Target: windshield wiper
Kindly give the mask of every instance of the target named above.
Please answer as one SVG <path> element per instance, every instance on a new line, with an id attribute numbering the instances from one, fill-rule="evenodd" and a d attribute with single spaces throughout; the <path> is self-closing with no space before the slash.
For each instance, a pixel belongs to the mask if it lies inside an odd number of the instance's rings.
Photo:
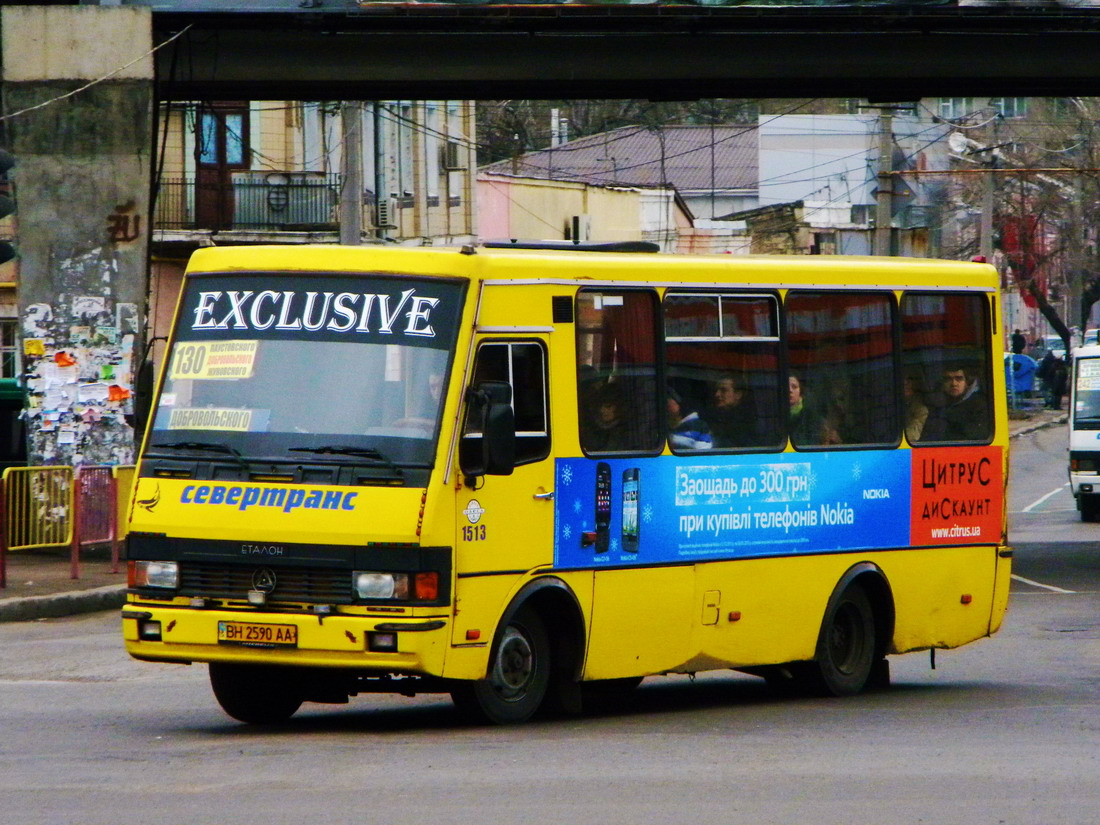
<path id="1" fill-rule="evenodd" d="M 376 449 L 341 445 L 324 445 L 317 447 L 290 447 L 287 451 L 296 452 L 307 452 L 320 455 L 344 455 L 356 457 L 368 458 L 389 468 L 401 476 L 401 468 L 390 459 Z"/>
<path id="2" fill-rule="evenodd" d="M 180 441 L 182 442 L 156 443 L 150 445 L 153 450 L 160 448 L 175 450 L 206 451 L 221 453 L 230 456 L 239 464 L 248 467 L 247 462 L 242 454 L 237 450 L 227 445 L 214 442 L 196 441 Z"/>

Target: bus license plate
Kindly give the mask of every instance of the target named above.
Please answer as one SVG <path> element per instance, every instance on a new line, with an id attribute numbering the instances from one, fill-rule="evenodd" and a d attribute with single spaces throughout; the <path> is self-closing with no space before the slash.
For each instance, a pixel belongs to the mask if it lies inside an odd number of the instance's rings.
<path id="1" fill-rule="evenodd" d="M 297 627 L 293 625 L 252 623 L 229 621 L 218 621 L 218 639 L 219 643 L 250 645 L 264 645 L 297 646 Z"/>

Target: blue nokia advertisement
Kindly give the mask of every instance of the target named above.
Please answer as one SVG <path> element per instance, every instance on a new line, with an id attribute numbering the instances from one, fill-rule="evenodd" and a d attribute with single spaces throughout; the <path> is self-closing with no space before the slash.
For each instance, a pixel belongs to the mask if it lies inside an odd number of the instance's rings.
<path id="1" fill-rule="evenodd" d="M 556 463 L 555 567 L 562 568 L 639 565 L 908 546 L 910 540 L 911 464 L 909 450 L 852 452 L 791 453 L 780 456 L 669 456 L 597 460 L 582 458 L 559 459 Z"/>

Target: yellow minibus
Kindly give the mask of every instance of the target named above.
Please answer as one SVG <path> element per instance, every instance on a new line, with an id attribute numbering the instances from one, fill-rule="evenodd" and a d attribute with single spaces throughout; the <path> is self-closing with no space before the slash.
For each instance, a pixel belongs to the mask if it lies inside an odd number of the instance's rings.
<path id="1" fill-rule="evenodd" d="M 646 676 L 730 669 L 761 676 L 780 687 L 844 696 L 889 683 L 888 655 L 961 646 L 997 631 L 1006 608 L 1011 560 L 1005 533 L 1007 426 L 997 273 L 985 264 L 885 258 L 654 255 L 644 244 L 502 243 L 452 249 L 326 246 L 209 248 L 195 252 L 187 270 L 137 469 L 128 536 L 128 601 L 122 613 L 126 649 L 143 662 L 207 663 L 215 698 L 230 716 L 248 723 L 280 722 L 306 702 L 343 703 L 356 694 L 443 692 L 474 717 L 498 723 L 522 722 L 543 707 L 577 711 L 589 697 L 631 689 Z"/>

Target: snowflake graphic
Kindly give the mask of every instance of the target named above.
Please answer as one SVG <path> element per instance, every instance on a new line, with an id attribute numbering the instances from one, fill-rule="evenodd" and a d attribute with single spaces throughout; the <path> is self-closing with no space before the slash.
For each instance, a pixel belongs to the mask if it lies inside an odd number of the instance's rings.
<path id="1" fill-rule="evenodd" d="M 571 525 L 567 524 L 562 527 L 562 535 L 565 540 L 569 540 L 572 535 L 572 530 Z"/>
<path id="2" fill-rule="evenodd" d="M 642 509 L 642 518 L 645 523 L 650 523 L 653 521 L 654 513 L 652 506 L 647 504 Z"/>
<path id="3" fill-rule="evenodd" d="M 808 489 L 812 494 L 818 487 L 819 477 L 815 470 L 811 468 L 808 473 L 807 477 Z"/>
<path id="4" fill-rule="evenodd" d="M 619 548 L 618 545 L 619 544 L 618 539 L 612 538 L 609 543 L 609 548 L 612 553 L 617 552 Z"/>
<path id="5" fill-rule="evenodd" d="M 853 480 L 857 480 L 861 479 L 862 475 L 862 467 L 860 463 L 857 462 L 852 465 L 852 474 Z"/>
<path id="6" fill-rule="evenodd" d="M 573 506 L 573 510 L 575 514 L 580 514 L 582 510 L 583 506 L 581 500 L 578 498 L 574 500 Z"/>
<path id="7" fill-rule="evenodd" d="M 570 465 L 566 465 L 562 468 L 561 475 L 561 480 L 564 485 L 568 485 L 571 484 L 573 477 L 573 470 Z"/>

